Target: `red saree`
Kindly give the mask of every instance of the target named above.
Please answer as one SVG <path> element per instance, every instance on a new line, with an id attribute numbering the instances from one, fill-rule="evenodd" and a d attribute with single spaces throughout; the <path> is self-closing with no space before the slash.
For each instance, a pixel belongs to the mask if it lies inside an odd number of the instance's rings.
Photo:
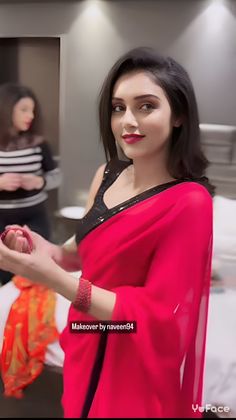
<path id="1" fill-rule="evenodd" d="M 103 362 L 86 416 L 95 418 L 108 417 L 114 418 L 131 417 L 135 418 L 202 417 L 201 411 L 192 409 L 201 404 L 204 366 L 204 359 L 212 249 L 212 198 L 204 187 L 194 182 L 183 182 L 139 201 L 135 200 L 128 207 L 108 210 L 110 214 L 108 218 L 90 231 L 81 241 L 78 246 L 78 251 L 82 264 L 82 275 L 96 285 L 116 292 L 116 302 L 113 314 L 113 321 L 137 321 L 137 333 L 108 333 Z M 65 352 L 63 405 L 65 417 L 84 417 L 83 410 L 87 397 L 92 375 L 102 333 L 87 333 L 74 334 L 70 332 L 70 321 L 86 321 L 94 319 L 77 311 L 71 306 L 67 326 L 61 337 L 61 345 Z"/>

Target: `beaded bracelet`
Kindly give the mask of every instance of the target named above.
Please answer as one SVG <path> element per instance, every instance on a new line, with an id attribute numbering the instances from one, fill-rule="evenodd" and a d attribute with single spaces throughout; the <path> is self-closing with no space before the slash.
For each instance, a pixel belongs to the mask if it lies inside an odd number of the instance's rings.
<path id="1" fill-rule="evenodd" d="M 84 312 L 88 312 L 90 308 L 91 304 L 91 297 L 92 283 L 88 280 L 81 277 L 80 276 L 79 283 L 79 284 L 74 302 L 73 301 L 73 306 L 78 310 Z"/>

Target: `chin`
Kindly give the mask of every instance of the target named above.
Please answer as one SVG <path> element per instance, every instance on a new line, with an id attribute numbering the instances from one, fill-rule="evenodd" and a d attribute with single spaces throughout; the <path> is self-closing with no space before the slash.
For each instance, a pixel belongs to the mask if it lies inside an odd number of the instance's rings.
<path id="1" fill-rule="evenodd" d="M 150 151 L 149 154 L 147 151 L 134 149 L 133 150 L 124 148 L 123 151 L 124 155 L 129 159 L 134 159 L 146 157 L 148 155 L 150 155 Z"/>

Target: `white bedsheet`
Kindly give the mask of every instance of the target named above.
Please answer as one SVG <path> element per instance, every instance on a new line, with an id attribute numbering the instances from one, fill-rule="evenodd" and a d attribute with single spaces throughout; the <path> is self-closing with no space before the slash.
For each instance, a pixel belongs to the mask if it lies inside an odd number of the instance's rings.
<path id="1" fill-rule="evenodd" d="M 206 357 L 204 387 L 204 405 L 209 404 L 229 407 L 231 411 L 230 417 L 235 417 L 236 411 L 236 290 L 232 289 L 215 288 L 211 290 L 209 305 L 209 312 L 207 336 L 206 349 Z"/>

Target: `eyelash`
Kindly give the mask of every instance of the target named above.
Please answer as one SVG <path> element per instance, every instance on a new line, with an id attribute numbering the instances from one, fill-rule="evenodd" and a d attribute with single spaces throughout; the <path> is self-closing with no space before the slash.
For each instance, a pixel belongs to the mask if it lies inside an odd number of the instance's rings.
<path id="1" fill-rule="evenodd" d="M 157 107 L 150 103 L 145 103 L 140 106 L 139 110 L 146 112 L 148 112 L 156 108 Z M 115 105 L 112 105 L 112 111 L 113 113 L 117 113 L 121 112 L 125 110 L 125 107 L 122 105 L 118 105 L 119 104 Z M 145 106 L 149 107 L 146 109 L 142 108 Z M 116 108 L 121 108 L 118 110 L 116 110 Z"/>

